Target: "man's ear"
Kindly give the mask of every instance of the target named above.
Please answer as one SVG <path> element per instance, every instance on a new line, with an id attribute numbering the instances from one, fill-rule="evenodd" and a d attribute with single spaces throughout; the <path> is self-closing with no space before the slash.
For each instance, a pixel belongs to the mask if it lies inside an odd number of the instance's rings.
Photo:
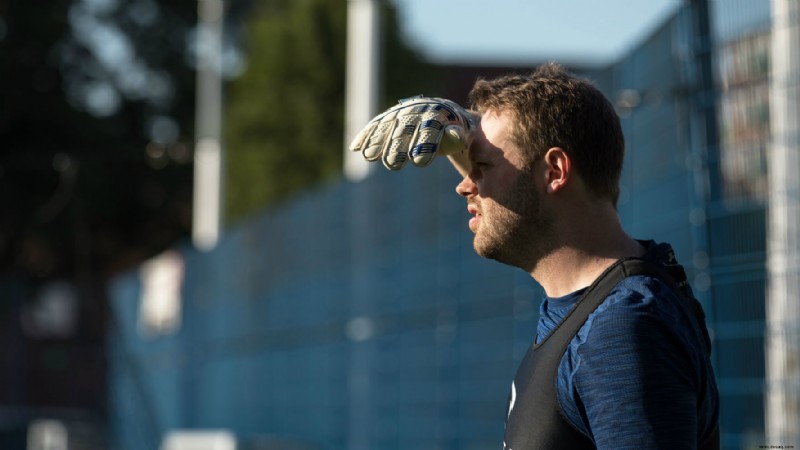
<path id="1" fill-rule="evenodd" d="M 571 160 L 568 154 L 561 147 L 551 147 L 545 154 L 543 160 L 546 166 L 546 189 L 548 194 L 556 193 L 565 187 L 570 180 L 572 176 Z"/>

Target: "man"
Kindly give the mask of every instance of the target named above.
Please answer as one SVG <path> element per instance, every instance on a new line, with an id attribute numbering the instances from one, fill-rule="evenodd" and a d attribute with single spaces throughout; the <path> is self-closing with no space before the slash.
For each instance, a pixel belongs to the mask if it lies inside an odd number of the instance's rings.
<path id="1" fill-rule="evenodd" d="M 437 154 L 446 154 L 464 178 L 455 189 L 466 201 L 477 254 L 526 270 L 545 290 L 536 337 L 514 379 L 509 397 L 504 449 L 702 449 L 719 447 L 718 395 L 710 358 L 710 344 L 702 312 L 669 245 L 635 240 L 624 232 L 615 209 L 625 144 L 618 117 L 608 100 L 591 84 L 551 62 L 527 76 L 511 75 L 492 80 L 478 80 L 470 93 L 473 113 L 447 100 L 419 97 L 402 102 L 369 123 L 350 147 L 371 160 L 381 159 L 388 168 L 401 169 L 407 160 L 420 167 L 429 164 Z"/>

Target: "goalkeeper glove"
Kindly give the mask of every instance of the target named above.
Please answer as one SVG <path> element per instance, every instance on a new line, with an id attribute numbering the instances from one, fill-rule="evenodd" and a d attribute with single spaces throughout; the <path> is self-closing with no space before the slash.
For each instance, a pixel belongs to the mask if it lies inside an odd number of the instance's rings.
<path id="1" fill-rule="evenodd" d="M 478 116 L 447 99 L 418 96 L 401 100 L 394 106 L 370 121 L 359 133 L 350 145 L 350 151 L 361 151 L 366 160 L 374 161 L 380 158 L 386 168 L 399 171 L 409 159 L 416 166 L 423 167 L 429 165 L 437 155 L 452 155 L 467 149 L 471 143 L 478 123 Z"/>

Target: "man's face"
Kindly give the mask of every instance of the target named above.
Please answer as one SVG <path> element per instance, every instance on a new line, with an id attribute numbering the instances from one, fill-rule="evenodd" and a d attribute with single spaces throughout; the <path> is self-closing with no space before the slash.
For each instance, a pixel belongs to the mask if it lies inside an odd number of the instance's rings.
<path id="1" fill-rule="evenodd" d="M 541 161 L 526 170 L 520 151 L 509 136 L 510 114 L 490 111 L 481 118 L 480 129 L 470 149 L 471 172 L 456 188 L 457 192 L 466 198 L 469 212 L 473 215 L 468 227 L 475 233 L 473 244 L 476 252 L 481 256 L 530 270 L 552 244 L 553 220 L 542 207 L 542 198 L 544 190 L 544 179 L 536 180 L 536 168 Z"/>

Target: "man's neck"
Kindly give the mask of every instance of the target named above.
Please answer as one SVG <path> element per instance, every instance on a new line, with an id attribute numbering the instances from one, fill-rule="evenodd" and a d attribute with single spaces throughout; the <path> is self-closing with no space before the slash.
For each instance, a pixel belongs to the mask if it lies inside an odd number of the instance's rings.
<path id="1" fill-rule="evenodd" d="M 549 297 L 560 297 L 591 285 L 608 267 L 621 258 L 642 256 L 645 250 L 638 242 L 626 234 L 613 210 L 598 214 L 597 220 L 588 221 L 582 220 L 572 222 L 573 226 L 561 228 L 570 231 L 563 232 L 562 239 L 563 244 L 539 260 L 535 267 L 529 273 L 542 286 Z M 585 224 L 576 228 L 575 224 Z"/>

